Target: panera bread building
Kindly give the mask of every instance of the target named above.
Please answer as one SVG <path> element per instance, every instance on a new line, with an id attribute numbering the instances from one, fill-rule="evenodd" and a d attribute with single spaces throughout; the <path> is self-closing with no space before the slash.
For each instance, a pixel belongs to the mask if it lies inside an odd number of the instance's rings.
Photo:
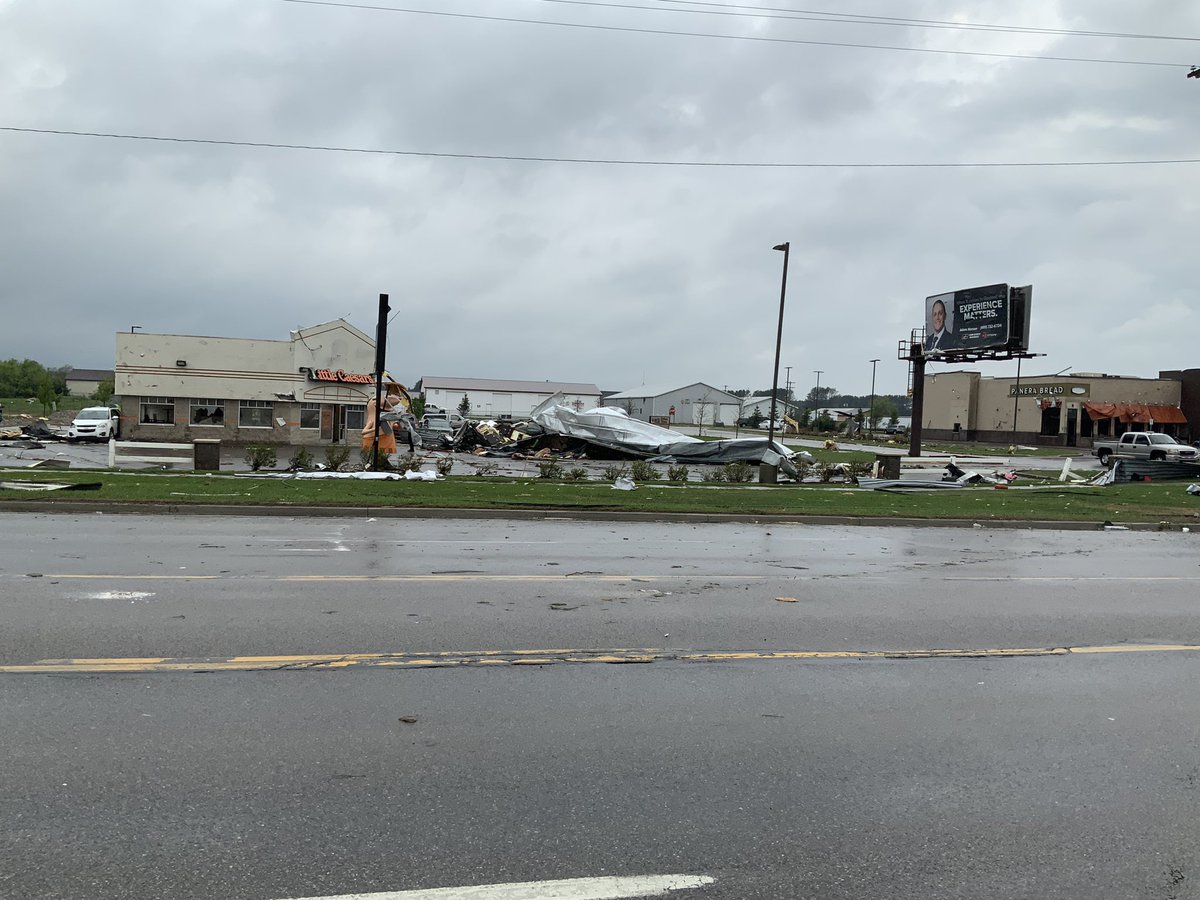
<path id="1" fill-rule="evenodd" d="M 374 395 L 375 340 L 345 321 L 340 319 L 292 332 L 288 341 L 143 333 L 116 334 L 115 397 L 122 410 L 122 438 L 134 441 L 184 442 L 211 439 L 240 444 L 263 443 L 309 445 L 358 442 L 368 402 Z"/>
<path id="2" fill-rule="evenodd" d="M 1090 447 L 1095 439 L 1118 436 L 1125 431 L 1151 430 L 1169 433 L 1186 442 L 1200 434 L 1194 423 L 1200 420 L 1200 369 L 1162 371 L 1159 378 L 1141 378 L 1078 372 L 1062 375 L 1016 377 L 986 377 L 975 371 L 952 371 L 926 375 L 922 436 L 932 439 L 955 439 L 1024 444 Z"/>

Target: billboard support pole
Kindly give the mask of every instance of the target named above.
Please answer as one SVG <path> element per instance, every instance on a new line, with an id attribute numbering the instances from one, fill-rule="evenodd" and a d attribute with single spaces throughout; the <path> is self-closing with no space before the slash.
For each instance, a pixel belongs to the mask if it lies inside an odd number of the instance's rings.
<path id="1" fill-rule="evenodd" d="M 914 457 L 920 457 L 922 432 L 924 383 L 926 362 L 922 345 L 914 345 L 912 359 L 913 375 L 912 418 L 911 422 L 909 456 Z"/>
<path id="2" fill-rule="evenodd" d="M 1012 432 L 1010 446 L 1016 448 L 1018 404 L 1020 392 L 1020 378 L 1022 357 L 1018 356 L 1016 380 L 1014 391 L 1014 398 L 1013 421 Z"/>

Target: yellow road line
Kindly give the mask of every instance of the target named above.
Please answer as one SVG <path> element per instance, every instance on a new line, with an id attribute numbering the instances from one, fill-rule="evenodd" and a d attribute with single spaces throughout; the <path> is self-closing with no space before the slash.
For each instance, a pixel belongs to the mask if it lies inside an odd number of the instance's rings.
<path id="1" fill-rule="evenodd" d="M 193 672 L 316 669 L 337 669 L 355 667 L 414 668 L 460 666 L 547 665 L 569 663 L 631 664 L 661 661 L 712 662 L 790 660 L 887 660 L 954 659 L 1144 653 L 1200 652 L 1200 644 L 1129 644 L 1068 647 L 879 650 L 713 651 L 680 651 L 661 648 L 443 651 L 428 653 L 377 653 L 241 656 L 219 659 L 175 659 L 158 657 L 45 659 L 29 664 L 0 666 L 0 674 Z"/>
<path id="2" fill-rule="evenodd" d="M 999 576 L 940 576 L 940 580 L 951 581 L 982 582 L 1042 582 L 1046 583 L 1073 582 L 1186 582 L 1200 581 L 1200 576 L 1156 576 L 1134 575 L 1032 576 Z"/>
<path id="3" fill-rule="evenodd" d="M 586 573 L 542 574 L 455 574 L 339 575 L 284 575 L 278 576 L 81 573 L 45 573 L 43 578 L 60 580 L 194 581 L 199 580 L 259 581 L 297 583 L 466 582 L 647 582 L 665 580 L 735 578 L 742 581 L 775 578 L 794 578 L 794 576 L 774 576 L 732 573 L 719 574 L 705 573 L 646 575 L 624 574 L 610 575 Z"/>

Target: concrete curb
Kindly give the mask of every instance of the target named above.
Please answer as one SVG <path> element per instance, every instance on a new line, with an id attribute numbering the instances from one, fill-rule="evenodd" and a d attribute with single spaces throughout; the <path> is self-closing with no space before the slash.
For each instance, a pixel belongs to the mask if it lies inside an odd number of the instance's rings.
<path id="1" fill-rule="evenodd" d="M 417 518 L 450 519 L 569 520 L 612 522 L 705 524 L 714 523 L 779 525 L 974 528 L 1085 531 L 1102 531 L 1105 524 L 1086 521 L 937 519 L 893 517 L 693 513 L 564 509 L 492 509 L 413 507 L 286 506 L 279 505 L 131 503 L 62 501 L 22 501 L 18 503 L 0 503 L 0 512 L 19 512 L 71 514 L 232 516 L 265 516 L 299 518 L 327 518 L 336 517 L 412 519 Z M 1183 527 L 1162 522 L 1121 523 L 1121 529 L 1132 531 L 1177 532 Z"/>

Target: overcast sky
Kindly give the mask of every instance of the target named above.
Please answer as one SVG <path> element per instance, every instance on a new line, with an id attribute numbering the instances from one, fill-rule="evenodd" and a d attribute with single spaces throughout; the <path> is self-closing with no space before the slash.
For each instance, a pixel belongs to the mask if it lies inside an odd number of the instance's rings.
<path id="1" fill-rule="evenodd" d="M 758 0 L 761 7 L 1052 29 L 1175 36 L 1174 40 L 811 21 L 741 13 L 757 7 L 639 0 L 589 5 L 549 0 L 365 0 L 380 5 L 468 14 L 462 17 L 266 0 L 0 0 L 0 127 L 474 155 L 661 162 L 793 164 L 786 167 L 630 165 L 326 152 L 0 131 L 0 358 L 31 358 L 50 366 L 113 367 L 114 333 L 136 325 L 146 332 L 282 339 L 293 329 L 341 317 L 372 334 L 380 291 L 392 295 L 389 368 L 405 384 L 427 375 L 596 382 L 603 390 L 706 382 L 751 390 L 771 384 L 783 256 L 772 245 L 792 242 L 781 360 L 801 395 L 819 381 L 850 393 L 868 393 L 875 357 L 879 393 L 904 391 L 907 371 L 896 344 L 922 322 L 925 296 L 995 282 L 1035 285 L 1030 348 L 1046 357 L 1023 364 L 1022 374 L 1084 371 L 1143 376 L 1199 364 L 1200 163 L 1055 167 L 861 168 L 845 164 L 1090 162 L 1200 159 L 1200 80 L 1184 77 L 1200 56 L 1200 4 L 1178 0 L 827 0 Z M 1079 62 L 786 43 L 812 41 L 1099 60 Z M 480 16 L 605 26 L 600 29 L 484 19 Z M 1013 375 L 1015 362 L 983 364 L 984 374 Z M 753 37 L 744 40 L 645 31 Z"/>

